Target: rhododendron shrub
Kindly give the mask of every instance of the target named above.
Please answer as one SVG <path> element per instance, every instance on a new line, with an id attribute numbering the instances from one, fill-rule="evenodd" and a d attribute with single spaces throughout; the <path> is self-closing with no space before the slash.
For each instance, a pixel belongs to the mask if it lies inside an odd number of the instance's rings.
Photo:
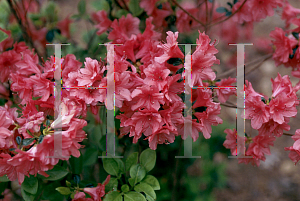
<path id="1" fill-rule="evenodd" d="M 0 104 L 0 192 L 5 200 L 10 200 L 14 191 L 8 186 L 9 182 L 17 182 L 21 189 L 19 194 L 25 200 L 115 200 L 159 200 L 160 181 L 166 183 L 164 179 L 148 174 L 154 168 L 156 161 L 156 150 L 161 161 L 176 150 L 181 154 L 182 142 L 204 138 L 207 144 L 214 136 L 214 130 L 225 124 L 222 145 L 238 158 L 238 163 L 250 163 L 257 166 L 271 154 L 270 148 L 276 139 L 284 135 L 292 135 L 293 145 L 284 149 L 289 151 L 289 157 L 295 164 L 300 160 L 299 129 L 293 134 L 285 133 L 290 130 L 290 120 L 297 115 L 299 100 L 297 93 L 300 88 L 300 82 L 293 84 L 289 76 L 279 74 L 271 79 L 272 92 L 270 97 L 260 93 L 252 80 L 246 80 L 242 91 L 237 91 L 237 80 L 230 69 L 222 71 L 223 66 L 236 68 L 236 53 L 228 59 L 223 59 L 221 50 L 224 45 L 256 41 L 260 44 L 254 44 L 259 52 L 267 55 L 251 69 L 247 63 L 245 67 L 246 74 L 258 67 L 266 60 L 272 59 L 275 66 L 292 67 L 291 75 L 300 79 L 300 9 L 293 7 L 287 0 L 235 0 L 224 5 L 221 1 L 167 1 L 149 0 L 103 1 L 91 4 L 96 10 L 89 13 L 85 0 L 78 2 L 78 12 L 60 19 L 57 5 L 52 2 L 47 4 L 39 1 L 23 1 L 7 0 L 0 3 L 7 10 L 5 18 L 11 26 L 0 21 Z M 238 108 L 231 102 L 244 95 L 244 112 L 237 114 L 237 118 L 244 118 L 256 132 L 255 136 L 239 133 L 235 129 L 225 128 L 228 123 L 221 114 L 223 107 Z M 269 33 L 269 38 L 255 37 L 254 25 L 278 13 L 284 22 L 285 27 L 276 27 Z M 94 27 L 84 35 L 83 40 L 87 46 L 83 48 L 73 38 L 72 27 L 80 19 Z M 174 162 L 175 172 L 171 177 L 175 182 L 164 186 L 173 186 L 172 193 L 161 199 L 184 200 L 188 197 L 177 197 L 179 183 L 178 166 Z M 108 149 L 108 141 L 111 123 L 116 136 L 112 154 Z M 61 55 L 45 44 L 71 43 L 67 46 L 61 46 Z M 114 122 L 105 118 L 113 110 Z M 236 142 L 244 142 L 245 146 L 238 146 Z M 253 59 L 246 54 L 246 61 Z M 193 45 L 190 52 L 187 45 Z M 162 153 L 162 147 L 168 151 Z M 196 200 L 197 192 L 192 199 Z M 163 173 L 170 172 L 167 168 Z"/>

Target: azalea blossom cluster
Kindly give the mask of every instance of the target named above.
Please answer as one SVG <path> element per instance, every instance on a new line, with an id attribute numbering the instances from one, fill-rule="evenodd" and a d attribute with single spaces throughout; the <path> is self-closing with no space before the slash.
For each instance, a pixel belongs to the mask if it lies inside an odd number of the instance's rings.
<path id="1" fill-rule="evenodd" d="M 1 107 L 1 115 L 4 120 L 1 125 L 1 151 L 0 156 L 1 172 L 0 176 L 7 175 L 10 180 L 18 179 L 21 184 L 26 176 L 40 174 L 47 176 L 46 171 L 51 169 L 60 160 L 67 160 L 69 156 L 79 157 L 80 142 L 87 137 L 82 128 L 88 124 L 84 119 L 88 106 L 94 114 L 98 114 L 99 106 L 96 104 L 107 102 L 111 98 L 106 91 L 108 76 L 113 76 L 115 81 L 115 106 L 120 108 L 121 113 L 117 118 L 121 118 L 121 134 L 124 135 L 129 133 L 135 143 L 144 135 L 149 142 L 149 147 L 156 150 L 157 144 L 174 142 L 175 136 L 180 135 L 185 139 L 184 128 L 185 119 L 192 125 L 189 133 L 195 142 L 199 136 L 199 132 L 203 132 L 204 138 L 209 138 L 212 131 L 210 126 L 222 123 L 221 119 L 217 116 L 221 111 L 220 103 L 213 102 L 211 89 L 200 88 L 193 90 L 194 109 L 201 107 L 201 111 L 195 112 L 193 117 L 183 117 L 184 104 L 181 97 L 184 92 L 184 83 L 181 78 L 186 74 L 177 71 L 183 68 L 184 56 L 177 43 L 178 33 L 168 32 L 167 43 L 162 44 L 158 39 L 160 35 L 153 30 L 152 19 L 148 17 L 146 30 L 141 34 L 138 29 L 139 19 L 132 17 L 130 14 L 114 22 L 109 37 L 113 43 L 124 44 L 115 48 L 115 55 L 108 54 L 107 58 L 108 62 L 114 56 L 113 71 L 109 69 L 109 65 L 87 57 L 83 68 L 81 63 L 72 55 L 67 55 L 61 59 L 61 66 L 63 86 L 60 107 L 61 118 L 54 119 L 54 103 L 55 99 L 54 88 L 55 57 L 51 57 L 40 66 L 38 58 L 23 42 L 14 44 L 12 50 L 4 51 L 0 56 L 0 65 L 1 71 L 0 80 L 11 88 L 7 89 L 3 84 L 2 89 L 12 91 L 15 103 L 19 105 L 21 110 L 17 112 L 17 108 L 12 107 L 12 102 L 8 102 L 5 107 Z M 208 81 L 220 84 L 227 82 L 234 83 L 235 79 L 215 81 L 216 75 L 211 69 L 212 65 L 220 61 L 214 56 L 218 51 L 205 33 L 199 33 L 196 50 L 192 55 L 193 85 L 208 86 Z M 54 157 L 54 133 L 61 121 L 62 127 L 62 158 Z M 216 93 L 222 103 L 236 92 L 225 89 L 218 89 Z M 179 59 L 182 63 L 178 65 L 170 64 L 170 59 Z M 8 42 L 4 40 L 1 44 L 4 50 L 9 47 Z"/>
<path id="2" fill-rule="evenodd" d="M 253 138 L 248 136 L 245 140 L 248 147 L 244 154 L 247 156 L 251 156 L 254 158 L 243 158 L 239 159 L 239 163 L 248 163 L 250 162 L 258 166 L 260 164 L 260 160 L 265 161 L 265 154 L 270 155 L 270 146 L 273 146 L 276 137 L 281 137 L 284 131 L 290 130 L 289 122 L 291 117 L 295 117 L 297 114 L 297 106 L 300 104 L 296 93 L 300 88 L 299 83 L 293 87 L 289 78 L 286 74 L 283 78 L 278 72 L 278 76 L 274 80 L 272 78 L 272 94 L 271 99 L 265 96 L 256 92 L 252 87 L 250 82 L 246 81 L 245 90 L 246 97 L 245 100 L 245 115 L 241 116 L 246 119 L 250 119 L 252 128 L 258 130 L 258 135 Z M 245 150 L 236 150 L 236 142 L 237 138 L 243 138 L 239 136 L 238 137 L 235 128 L 234 130 L 226 129 L 227 136 L 224 145 L 226 148 L 231 149 L 232 154 L 235 155 L 243 152 Z M 299 156 L 290 154 L 290 158 L 295 162 L 299 161 Z M 296 152 L 293 146 L 285 150 Z M 294 135 L 292 139 L 296 139 Z"/>

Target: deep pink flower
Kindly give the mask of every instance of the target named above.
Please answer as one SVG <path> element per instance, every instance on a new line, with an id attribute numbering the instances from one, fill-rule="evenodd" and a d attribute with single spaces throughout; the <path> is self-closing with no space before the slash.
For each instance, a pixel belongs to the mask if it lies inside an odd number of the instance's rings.
<path id="1" fill-rule="evenodd" d="M 290 56 L 293 52 L 293 48 L 297 45 L 298 41 L 289 37 L 285 36 L 285 32 L 280 28 L 276 27 L 274 31 L 270 32 L 270 37 L 274 38 L 275 40 L 272 41 L 276 48 L 275 53 L 273 54 L 273 58 L 275 61 L 275 63 L 278 67 L 280 64 L 284 64 L 288 63 L 289 59 L 289 54 Z"/>
<path id="2" fill-rule="evenodd" d="M 256 21 L 260 21 L 260 20 L 265 18 L 268 16 L 273 16 L 274 14 L 274 8 L 278 7 L 276 6 L 281 6 L 283 5 L 282 0 L 250 0 L 249 2 L 253 16 L 253 20 Z"/>
<path id="3" fill-rule="evenodd" d="M 160 1 L 158 0 L 141 0 L 140 3 L 140 7 L 144 9 L 147 13 L 147 15 L 151 15 L 156 7 L 156 2 Z"/>
<path id="4" fill-rule="evenodd" d="M 95 83 L 97 86 L 97 80 L 99 85 L 102 78 L 103 73 L 105 69 L 106 68 L 101 67 L 98 61 L 90 58 L 86 58 L 85 67 L 80 69 L 80 74 L 79 74 L 77 79 L 79 87 L 80 86 L 94 86 Z"/>
<path id="5" fill-rule="evenodd" d="M 102 199 L 100 198 L 104 197 L 105 193 L 105 185 L 107 185 L 110 179 L 110 175 L 108 175 L 106 179 L 103 183 L 103 184 L 100 183 L 96 186 L 98 187 L 90 188 L 84 188 L 83 191 L 90 195 L 92 197 L 93 201 L 102 201 Z"/>
<path id="6" fill-rule="evenodd" d="M 179 48 L 177 44 L 178 44 L 177 40 L 178 36 L 178 32 L 175 32 L 175 35 L 173 32 L 169 31 L 167 33 L 168 35 L 166 39 L 167 39 L 167 43 L 160 45 L 157 46 L 161 48 L 164 50 L 164 54 L 159 57 L 155 57 L 155 61 L 159 63 L 163 63 L 166 61 L 171 58 L 184 58 L 184 56 L 180 49 Z"/>
<path id="7" fill-rule="evenodd" d="M 103 33 L 111 26 L 112 22 L 112 21 L 107 18 L 107 12 L 105 10 L 101 10 L 97 12 L 92 14 L 92 18 L 97 22 L 97 25 L 95 27 L 98 29 L 97 34 L 100 35 Z"/>
<path id="8" fill-rule="evenodd" d="M 236 82 L 236 78 L 230 78 L 230 77 L 227 79 L 223 79 L 219 82 L 216 82 L 216 86 L 218 86 L 221 88 L 216 88 L 217 96 L 218 96 L 218 100 L 222 103 L 226 102 L 229 98 L 232 95 L 236 95 L 237 93 L 237 92 L 236 88 L 226 88 L 226 86 L 230 87 L 234 87 L 233 84 L 234 83 Z"/>
<path id="9" fill-rule="evenodd" d="M 239 150 L 238 147 L 238 143 L 236 143 L 240 140 L 241 141 L 244 139 L 238 135 L 236 129 L 230 130 L 232 129 L 225 129 L 224 131 L 227 135 L 226 134 L 226 139 L 223 144 L 224 147 L 231 150 L 231 154 L 233 155 L 237 155 L 243 152 L 244 151 L 240 149 L 242 148 L 241 146 Z"/>
<path id="10" fill-rule="evenodd" d="M 148 85 L 153 85 L 157 86 L 159 91 L 161 91 L 167 83 L 166 79 L 170 73 L 170 70 L 165 67 L 165 66 L 158 63 L 153 63 L 153 64 L 148 66 L 144 71 L 146 78 L 144 79 L 144 83 Z"/>
<path id="11" fill-rule="evenodd" d="M 0 43 L 0 52 L 3 52 L 4 51 L 13 45 L 13 38 L 11 36 L 11 31 L 7 30 L 4 29 L 0 27 L 0 31 L 5 32 L 3 33 L 7 34 L 8 37 L 2 41 Z"/>
<path id="12" fill-rule="evenodd" d="M 263 160 L 264 162 L 265 158 L 265 154 L 270 155 L 270 147 L 268 146 L 274 146 L 274 142 L 276 138 L 274 136 L 258 135 L 253 138 L 253 142 L 251 143 L 250 144 L 246 152 L 246 155 L 250 155 L 257 159 Z"/>
<path id="13" fill-rule="evenodd" d="M 67 17 L 63 20 L 59 21 L 57 24 L 58 30 L 59 28 L 61 32 L 61 36 L 62 35 L 66 37 L 68 38 L 72 37 L 70 35 L 70 24 L 74 21 L 72 20 L 71 20 L 69 16 Z"/>
<path id="14" fill-rule="evenodd" d="M 149 110 L 151 110 L 158 111 L 160 107 L 160 104 L 164 104 L 164 96 L 163 94 L 159 92 L 158 88 L 154 85 L 150 86 L 148 85 L 144 85 L 144 86 L 134 89 L 131 95 L 132 98 L 134 102 L 138 102 L 137 103 L 132 105 L 131 109 L 134 110 L 138 109 L 139 108 L 145 108 Z"/>
<path id="15" fill-rule="evenodd" d="M 281 17 L 281 19 L 285 20 L 285 25 L 286 23 L 285 28 L 287 29 L 290 25 L 293 19 L 294 19 L 298 16 L 300 15 L 300 9 L 294 8 L 287 0 L 284 4 L 283 11 Z"/>
<path id="16" fill-rule="evenodd" d="M 126 17 L 126 19 L 123 15 L 119 20 L 116 19 L 112 22 L 111 27 L 113 29 L 108 36 L 108 39 L 115 41 L 118 39 L 121 39 L 121 41 L 127 40 L 131 38 L 132 35 L 136 35 L 141 32 L 139 30 L 139 25 L 140 21 L 138 18 L 134 17 L 130 14 L 129 13 Z"/>
<path id="17" fill-rule="evenodd" d="M 259 129 L 262 125 L 264 123 L 268 122 L 270 118 L 270 115 L 268 109 L 265 104 L 261 101 L 261 97 L 257 96 L 251 97 L 247 97 L 246 95 L 245 108 L 245 119 L 251 119 L 251 124 L 252 128 L 257 129 Z"/>
<path id="18" fill-rule="evenodd" d="M 240 23 L 238 24 L 243 24 L 245 22 L 252 22 L 253 20 L 253 16 L 252 12 L 248 12 L 253 9 L 251 3 L 251 1 L 247 1 L 243 6 L 233 17 L 233 21 Z M 235 13 L 237 9 L 239 9 L 241 6 L 243 2 L 244 1 L 239 1 L 233 5 L 232 9 L 232 13 Z"/>

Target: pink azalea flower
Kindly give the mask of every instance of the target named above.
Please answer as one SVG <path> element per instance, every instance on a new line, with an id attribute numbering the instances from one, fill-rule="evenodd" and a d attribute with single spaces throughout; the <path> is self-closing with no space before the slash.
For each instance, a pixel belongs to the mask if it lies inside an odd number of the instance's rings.
<path id="1" fill-rule="evenodd" d="M 156 2 L 160 1 L 158 0 L 141 0 L 140 5 L 140 7 L 144 9 L 144 10 L 148 13 L 146 14 L 150 16 L 153 12 L 156 7 Z"/>
<path id="2" fill-rule="evenodd" d="M 233 87 L 233 83 L 237 82 L 236 81 L 236 78 L 230 78 L 230 77 L 227 79 L 223 79 L 219 82 L 216 82 L 216 86 L 219 86 L 223 88 L 216 88 L 217 96 L 218 96 L 218 100 L 222 103 L 226 102 L 229 98 L 232 95 L 236 95 L 237 93 L 237 92 L 236 88 L 225 88 L 223 87 L 230 86 L 228 87 Z"/>
<path id="3" fill-rule="evenodd" d="M 251 143 L 250 144 L 246 152 L 246 155 L 250 155 L 257 159 L 263 160 L 264 162 L 265 158 L 265 154 L 269 155 L 271 154 L 269 145 L 270 146 L 274 146 L 274 142 L 276 138 L 274 136 L 258 135 L 253 138 L 253 142 Z"/>
<path id="4" fill-rule="evenodd" d="M 66 37 L 68 38 L 72 37 L 70 35 L 70 24 L 74 21 L 72 20 L 71 20 L 69 16 L 67 17 L 63 20 L 59 21 L 57 24 L 58 30 L 59 28 L 61 32 L 61 36 L 62 35 Z"/>
<path id="5" fill-rule="evenodd" d="M 276 8 L 278 6 L 282 6 L 282 0 L 252 0 L 248 3 L 251 5 L 252 15 L 253 13 L 253 20 L 256 21 L 260 21 L 260 20 L 265 18 L 268 16 L 273 16 L 274 14 L 274 8 Z"/>
<path id="6" fill-rule="evenodd" d="M 11 51 L 6 51 L 0 54 L 0 70 L 1 72 L 0 77 L 0 81 L 3 83 L 7 81 L 8 80 L 11 73 L 16 71 L 16 67 L 15 64 L 19 61 L 21 60 L 22 56 L 15 51 L 13 50 L 9 50 Z"/>
<path id="7" fill-rule="evenodd" d="M 238 143 L 239 139 L 241 141 L 244 139 L 238 135 L 236 129 L 230 130 L 232 129 L 225 129 L 224 131 L 227 135 L 226 134 L 226 139 L 223 144 L 224 147 L 231 150 L 231 154 L 233 155 L 237 155 L 242 152 L 244 151 L 240 149 L 242 148 L 241 146 L 239 150 L 237 147 L 238 147 L 237 141 Z"/>
<path id="8" fill-rule="evenodd" d="M 85 198 L 85 196 L 86 196 L 84 192 L 78 192 L 74 195 L 74 199 L 71 200 L 74 201 L 93 201 L 93 199 L 91 198 Z"/>
<path id="9" fill-rule="evenodd" d="M 202 87 L 202 80 L 214 80 L 216 77 L 215 73 L 212 71 L 211 66 L 214 64 L 219 64 L 220 61 L 216 58 L 215 54 L 219 52 L 218 51 L 214 46 L 214 44 L 210 44 L 211 39 L 204 33 L 199 32 L 199 39 L 196 40 L 197 46 L 195 51 L 192 55 L 192 64 L 191 69 L 185 69 L 192 72 L 192 81 L 190 87 L 200 84 Z"/>
<path id="10" fill-rule="evenodd" d="M 300 16 L 300 9 L 294 8 L 287 0 L 284 4 L 283 10 L 282 12 L 281 19 L 285 20 L 285 25 L 286 23 L 285 28 L 287 29 L 290 25 L 293 19 L 297 17 L 299 14 Z"/>
<path id="11" fill-rule="evenodd" d="M 203 127 L 201 131 L 202 131 L 204 138 L 207 139 L 211 137 L 212 128 L 210 127 L 213 125 L 215 126 L 223 123 L 223 120 L 218 116 L 216 115 L 220 114 L 221 106 L 220 108 L 220 103 L 213 103 L 209 104 L 206 110 L 207 111 L 201 112 L 203 113 L 197 112 L 194 114 L 197 118 L 202 126 Z"/>
<path id="12" fill-rule="evenodd" d="M 8 37 L 2 41 L 0 43 L 0 52 L 3 52 L 4 51 L 13 45 L 13 38 L 11 36 L 11 31 L 7 30 L 6 30 L 0 27 L 0 31 L 1 31 L 8 35 Z"/>
<path id="13" fill-rule="evenodd" d="M 291 117 L 296 116 L 297 112 L 297 110 L 295 106 L 295 98 L 293 98 L 284 93 L 282 93 L 275 98 L 271 100 L 269 105 L 270 107 L 270 114 L 273 120 L 278 123 L 280 124 L 284 123 L 284 117 Z"/>
<path id="14" fill-rule="evenodd" d="M 163 49 L 164 50 L 164 54 L 159 57 L 155 57 L 155 61 L 159 63 L 163 63 L 166 61 L 171 58 L 184 58 L 184 56 L 180 49 L 179 48 L 177 44 L 178 44 L 177 40 L 178 36 L 178 32 L 175 32 L 175 35 L 173 32 L 169 31 L 167 33 L 168 35 L 166 39 L 167 39 L 167 43 L 160 45 L 158 45 L 158 47 Z"/>
<path id="15" fill-rule="evenodd" d="M 172 133 L 171 133 L 169 129 L 163 127 L 161 128 L 146 138 L 149 142 L 149 146 L 152 150 L 156 150 L 157 146 L 157 144 L 166 144 L 173 143 L 175 139 L 175 135 Z"/>
<path id="16" fill-rule="evenodd" d="M 158 63 L 153 63 L 153 64 L 148 66 L 144 71 L 146 78 L 144 79 L 144 83 L 148 85 L 153 85 L 157 86 L 159 91 L 161 91 L 167 83 L 166 79 L 170 73 L 170 70 L 165 67 L 165 66 Z"/>
<path id="17" fill-rule="evenodd" d="M 150 86 L 148 85 L 144 85 L 144 86 L 134 89 L 131 95 L 133 101 L 137 101 L 137 103 L 133 105 L 132 105 L 131 109 L 134 110 L 135 110 L 139 108 L 145 108 L 149 110 L 151 110 L 158 111 L 160 107 L 160 104 L 164 104 L 164 96 L 161 92 L 160 94 L 158 88 L 154 85 Z"/>
<path id="18" fill-rule="evenodd" d="M 295 164 L 296 166 L 296 164 L 300 159 L 300 129 L 297 129 L 294 136 L 292 136 L 292 139 L 296 142 L 294 142 L 293 146 L 289 147 L 285 147 L 286 152 L 287 150 L 290 151 L 289 156 L 289 157 Z"/>
<path id="19" fill-rule="evenodd" d="M 107 12 L 105 10 L 101 10 L 97 12 L 92 14 L 92 18 L 97 22 L 97 25 L 95 27 L 98 29 L 97 34 L 100 35 L 103 33 L 111 26 L 112 22 L 112 21 L 107 18 Z"/>
<path id="20" fill-rule="evenodd" d="M 84 188 L 83 191 L 90 195 L 94 201 L 102 201 L 102 199 L 100 198 L 104 197 L 105 193 L 105 185 L 107 185 L 108 184 L 110 179 L 110 175 L 108 175 L 106 179 L 103 183 L 103 184 L 100 183 L 96 186 L 98 187 L 90 188 Z"/>
<path id="21" fill-rule="evenodd" d="M 144 109 L 134 113 L 131 117 L 126 120 L 122 125 L 127 126 L 131 126 L 130 131 L 130 137 L 134 136 L 133 142 L 136 143 L 141 136 L 143 132 L 145 136 L 148 136 L 157 131 L 162 125 L 162 118 L 160 114 L 152 110 L 148 110 Z"/>
<path id="22" fill-rule="evenodd" d="M 98 80 L 98 83 L 99 85 L 102 78 L 102 75 L 105 69 L 106 68 L 101 68 L 99 62 L 90 58 L 86 58 L 85 67 L 80 69 L 80 74 L 79 74 L 77 79 L 79 87 L 80 86 L 94 86 Z"/>
<path id="23" fill-rule="evenodd" d="M 192 116 L 189 116 L 184 118 L 184 122 L 176 128 L 178 128 L 178 134 L 181 135 L 182 139 L 186 140 L 185 139 L 189 136 L 193 139 L 194 142 L 198 139 L 199 135 L 199 131 L 200 133 L 203 129 L 203 125 L 199 124 L 196 119 L 192 119 Z M 187 131 L 185 133 L 185 128 L 184 130 L 185 125 L 187 127 Z"/>
<path id="24" fill-rule="evenodd" d="M 4 127 L 0 127 L 0 149 L 9 149 L 13 144 L 13 135 L 11 131 Z"/>
<path id="25" fill-rule="evenodd" d="M 254 17 L 252 13 L 253 12 L 248 12 L 253 9 L 251 6 L 251 1 L 247 1 L 243 6 L 233 17 L 233 21 L 240 23 L 238 24 L 243 24 L 245 22 L 251 22 L 255 19 L 252 18 Z M 237 9 L 239 9 L 243 2 L 244 1 L 239 1 L 233 5 L 232 9 L 232 13 L 235 13 Z"/>
<path id="26" fill-rule="evenodd" d="M 108 36 L 108 39 L 115 41 L 118 39 L 121 39 L 121 41 L 127 40 L 131 38 L 132 35 L 136 35 L 141 32 L 139 30 L 139 25 L 140 21 L 138 18 L 134 17 L 130 14 L 129 13 L 126 17 L 126 19 L 123 15 L 119 20 L 116 19 L 112 22 L 111 27 L 113 29 Z"/>
<path id="27" fill-rule="evenodd" d="M 275 45 L 276 49 L 275 52 L 273 55 L 273 59 L 275 60 L 275 63 L 278 67 L 280 64 L 284 64 L 288 62 L 289 60 L 289 55 L 293 53 L 293 47 L 297 45 L 298 41 L 294 39 L 290 39 L 289 37 L 285 36 L 285 32 L 280 28 L 276 27 L 274 31 L 270 32 L 270 37 L 274 38 L 275 40 L 271 42 Z"/>

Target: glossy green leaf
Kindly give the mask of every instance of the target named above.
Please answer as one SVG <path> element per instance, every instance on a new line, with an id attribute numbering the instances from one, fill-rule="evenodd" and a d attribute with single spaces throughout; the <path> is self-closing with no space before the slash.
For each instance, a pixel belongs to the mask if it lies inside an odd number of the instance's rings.
<path id="1" fill-rule="evenodd" d="M 145 177 L 146 173 L 146 171 L 144 167 L 139 164 L 135 164 L 137 165 L 133 165 L 130 169 L 130 177 L 135 180 L 134 181 L 133 185 L 134 185 L 139 182 Z"/>
<path id="2" fill-rule="evenodd" d="M 146 170 L 148 172 L 154 168 L 156 161 L 156 152 L 153 150 L 149 148 L 145 150 L 141 153 L 140 158 L 140 162 Z"/>
<path id="3" fill-rule="evenodd" d="M 143 183 L 147 183 L 148 184 L 155 190 L 160 190 L 160 185 L 158 181 L 155 177 L 151 175 L 147 175 L 142 181 Z"/>
<path id="4" fill-rule="evenodd" d="M 135 186 L 134 189 L 134 190 L 138 192 L 142 192 L 145 193 L 146 197 L 148 201 L 154 201 L 156 198 L 156 193 L 155 193 L 153 188 L 149 185 L 149 184 L 142 182 L 141 183 Z"/>
<path id="5" fill-rule="evenodd" d="M 132 166 L 136 164 L 137 164 L 138 160 L 138 152 L 133 152 L 135 153 L 130 154 L 127 158 L 125 163 L 126 171 L 129 171 Z"/>
<path id="6" fill-rule="evenodd" d="M 70 189 L 71 188 L 65 187 L 58 187 L 54 190 L 57 190 L 60 194 L 64 195 L 68 195 L 72 193 Z"/>
<path id="7" fill-rule="evenodd" d="M 122 194 L 116 191 L 111 191 L 113 192 L 108 193 L 105 197 L 103 201 L 123 201 Z"/>
<path id="8" fill-rule="evenodd" d="M 139 5 L 140 1 L 138 0 L 130 0 L 129 5 L 128 4 L 129 9 L 133 15 L 134 16 L 139 16 L 143 11 L 143 10 Z"/>
<path id="9" fill-rule="evenodd" d="M 25 178 L 21 186 L 25 191 L 31 194 L 35 195 L 37 193 L 38 187 L 38 179 L 35 177 L 31 175 L 30 177 L 25 176 Z"/>
<path id="10" fill-rule="evenodd" d="M 49 176 L 50 177 L 46 177 L 42 176 L 43 179 L 53 181 L 61 179 L 66 176 L 69 172 L 68 170 L 60 166 L 54 166 L 54 168 L 46 172 Z"/>
<path id="11" fill-rule="evenodd" d="M 131 191 L 131 192 L 124 194 L 124 201 L 146 201 L 145 197 L 140 193 Z"/>

